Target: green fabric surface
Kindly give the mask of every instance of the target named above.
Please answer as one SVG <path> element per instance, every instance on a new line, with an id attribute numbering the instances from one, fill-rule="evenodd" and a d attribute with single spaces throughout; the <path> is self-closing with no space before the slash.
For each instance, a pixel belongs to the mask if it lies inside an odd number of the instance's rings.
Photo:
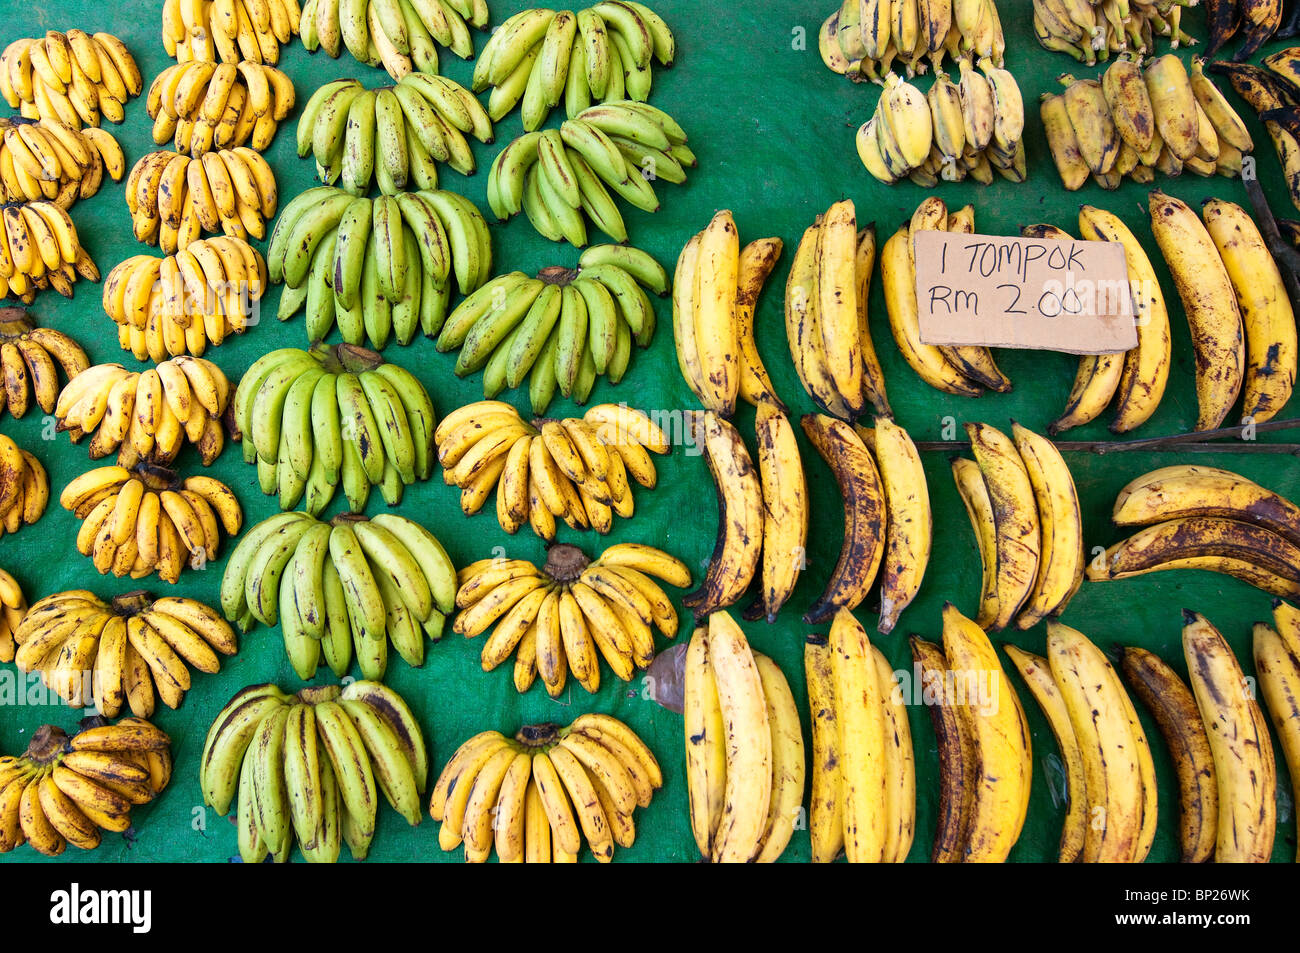
<path id="1" fill-rule="evenodd" d="M 890 187 L 871 179 L 855 155 L 854 131 L 874 110 L 878 88 L 851 84 L 822 67 L 816 33 L 835 0 L 656 0 L 678 39 L 678 64 L 656 72 L 651 101 L 681 121 L 700 160 L 685 185 L 657 184 L 662 207 L 656 215 L 626 209 L 630 239 L 671 269 L 681 245 L 720 208 L 732 209 L 743 241 L 780 235 L 787 248 L 759 304 L 757 343 L 779 392 L 797 414 L 814 410 L 795 377 L 785 343 L 782 295 L 793 245 L 816 214 L 844 195 L 856 200 L 860 223 L 876 220 L 882 242 L 928 192 L 907 183 Z M 522 697 L 512 687 L 510 664 L 485 675 L 478 662 L 481 643 L 451 635 L 429 648 L 426 664 L 417 671 L 394 657 L 386 680 L 413 705 L 430 743 L 435 775 L 460 743 L 476 732 L 546 721 L 565 723 L 584 711 L 603 711 L 625 720 L 650 744 L 664 768 L 665 784 L 649 808 L 638 812 L 636 845 L 616 853 L 617 861 L 691 861 L 698 858 L 688 823 L 681 718 L 649 700 L 641 679 L 623 685 L 603 669 L 600 693 L 590 697 L 577 685 L 552 702 L 539 684 Z M 1172 435 L 1194 425 L 1193 355 L 1181 307 L 1145 221 L 1146 188 L 1130 183 L 1109 194 L 1090 184 L 1076 194 L 1064 192 L 1047 151 L 1035 104 L 1062 71 L 1099 74 L 1039 48 L 1032 35 L 1029 0 L 1000 0 L 1008 56 L 1026 101 L 1029 178 L 1025 184 L 941 184 L 937 191 L 953 208 L 974 201 L 978 232 L 1012 235 L 1020 224 L 1043 221 L 1077 231 L 1077 205 L 1091 202 L 1120 214 L 1151 253 L 1170 307 L 1175 361 L 1168 392 L 1158 414 L 1134 436 Z M 93 854 L 69 849 L 61 861 L 223 861 L 237 856 L 234 824 L 203 807 L 196 772 L 204 736 L 216 712 L 242 686 L 269 680 L 297 690 L 278 630 L 259 625 L 216 675 L 199 675 L 178 711 L 161 710 L 155 720 L 174 740 L 175 780 L 157 802 L 134 810 L 135 842 L 110 834 Z M 1229 578 L 1194 571 L 1084 586 L 1063 619 L 1106 648 L 1117 642 L 1145 646 L 1185 673 L 1180 644 L 1182 607 L 1197 608 L 1222 629 L 1250 674 L 1250 624 L 1270 616 L 1270 596 Z M 1041 433 L 1064 405 L 1078 359 L 1063 354 L 1003 351 L 997 358 L 1016 386 L 1012 393 L 971 400 L 932 391 L 903 363 L 890 338 L 878 281 L 871 298 L 872 327 L 897 419 L 918 440 L 941 439 L 945 421 L 983 420 L 1005 429 L 1010 417 Z M 98 576 L 73 546 L 78 521 L 56 504 L 60 489 L 90 466 L 84 444 L 75 447 L 36 412 L 19 421 L 0 416 L 0 429 L 38 456 L 49 470 L 53 499 L 41 522 L 0 540 L 0 564 L 18 577 L 30 602 L 57 590 L 86 587 L 107 598 L 135 587 L 130 581 Z M 561 527 L 560 538 L 596 555 L 612 541 L 637 541 L 663 547 L 703 574 L 717 525 L 713 489 L 703 461 L 678 447 L 659 464 L 659 487 L 636 491 L 636 513 L 606 538 Z M 896 668 L 911 670 L 907 634 L 938 638 L 944 601 L 974 613 L 981 576 L 974 540 L 942 451 L 924 457 L 935 518 L 935 547 L 921 592 L 892 635 L 875 639 Z M 744 624 L 754 648 L 775 657 L 788 677 L 808 733 L 801 615 L 823 588 L 841 545 L 842 508 L 827 468 L 799 435 L 813 500 L 807 570 L 776 624 Z M 56 28 L 116 31 L 131 48 L 147 83 L 170 63 L 159 39 L 161 0 L 114 4 L 81 0 L 44 0 L 33 5 L 6 4 L 0 20 L 2 42 Z M 435 531 L 458 565 L 499 552 L 541 563 L 545 546 L 526 528 L 513 538 L 500 531 L 491 509 L 467 519 L 438 472 L 429 483 L 409 488 L 398 511 Z M 1028 820 L 1011 860 L 1054 861 L 1064 806 L 1054 741 L 1036 705 L 1013 674 L 1032 725 L 1035 775 Z M 658 301 L 659 331 L 649 351 L 637 351 L 621 386 L 599 380 L 591 401 L 625 401 L 648 410 L 696 406 L 676 367 L 667 301 Z M 1178 454 L 1069 455 L 1081 499 L 1088 547 L 1109 545 L 1124 535 L 1108 522 L 1115 492 L 1138 474 L 1179 460 Z M 93 360 L 142 367 L 118 347 L 115 329 L 100 307 L 100 286 L 78 281 L 75 301 L 44 292 L 31 308 L 40 323 L 72 333 Z M 71 209 L 84 244 L 104 274 L 126 256 L 148 251 L 133 240 L 121 186 L 106 180 L 100 194 Z M 420 337 L 406 349 L 391 343 L 383 355 L 420 375 L 441 414 L 481 397 L 480 377 L 454 378 L 454 359 Z M 234 383 L 257 356 L 275 347 L 307 346 L 301 315 L 282 326 L 274 320 L 278 287 L 264 300 L 262 325 L 208 352 Z M 918 771 L 916 836 L 910 860 L 928 859 L 937 805 L 937 756 L 928 711 L 910 708 Z M 522 217 L 493 229 L 496 272 L 576 263 L 575 249 L 548 244 Z M 411 830 L 384 805 L 371 854 L 373 861 L 462 860 L 439 850 L 433 821 Z M 236 490 L 249 526 L 277 512 L 234 446 L 205 471 L 191 447 L 177 461 L 181 473 L 207 472 Z M 389 78 L 350 59 L 308 55 L 295 40 L 281 59 L 302 103 L 324 82 L 343 75 L 384 86 Z M 1300 470 L 1289 456 L 1197 454 L 1194 462 L 1232 469 L 1299 500 Z M 1170 758 L 1145 710 L 1160 786 L 1160 821 L 1151 860 L 1177 860 L 1176 783 Z M 42 722 L 72 728 L 80 714 L 61 707 L 0 706 L 0 753 L 19 753 Z M 313 183 L 313 163 L 294 154 L 295 113 L 281 128 L 267 154 L 277 176 L 282 204 Z M 497 150 L 522 131 L 518 109 L 497 125 L 495 146 L 474 145 L 481 171 L 468 179 L 444 167 L 441 186 L 464 193 L 486 211 L 486 170 Z M 1188 175 L 1155 183 L 1193 205 L 1209 195 L 1247 203 L 1240 182 Z M 1292 212 L 1277 160 L 1259 123 L 1241 106 L 1258 145 L 1259 176 L 1281 216 Z M 111 128 L 133 162 L 153 147 L 143 97 L 129 102 L 125 124 Z M 187 571 L 175 587 L 144 579 L 147 588 L 216 602 L 224 558 L 202 571 Z M 1289 781 L 1278 749 L 1280 818 L 1274 860 L 1292 858 L 1296 831 Z M 1042 653 L 1045 627 L 993 636 Z M 441 50 L 445 74 L 468 85 L 472 66 Z M 784 857 L 807 861 L 808 834 L 799 830 Z M 530 4 L 492 0 L 494 23 Z M 735 422 L 753 446 L 753 410 L 745 406 Z M 1069 437 L 1108 439 L 1104 418 Z M 1183 28 L 1204 37 L 1203 13 L 1191 10 Z M 870 598 L 858 614 L 873 636 L 876 619 Z M 23 846 L 5 861 L 45 860 Z M 575 414 L 574 406 L 557 398 L 552 415 Z M 503 395 L 526 411 L 526 389 Z M 328 516 L 346 507 L 340 491 Z M 376 491 L 368 511 L 384 508 Z M 315 683 L 333 681 L 325 667 Z"/>

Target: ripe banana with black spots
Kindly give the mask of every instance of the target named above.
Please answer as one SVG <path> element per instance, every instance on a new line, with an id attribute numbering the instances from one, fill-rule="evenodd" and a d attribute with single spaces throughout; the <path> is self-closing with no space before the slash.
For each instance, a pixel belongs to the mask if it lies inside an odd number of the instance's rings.
<path id="1" fill-rule="evenodd" d="M 24 118 L 35 120 L 57 120 L 75 129 L 100 126 L 101 117 L 115 123 L 123 122 L 125 102 L 142 93 L 142 78 L 134 59 L 120 39 L 106 32 L 90 34 L 77 28 L 66 32 L 47 31 L 43 37 L 14 40 L 0 54 L 0 91 L 11 108 L 19 109 Z"/>
<path id="2" fill-rule="evenodd" d="M 75 226 L 64 207 L 53 201 L 31 201 L 4 205 L 0 212 L 0 235 L 5 249 L 0 254 L 0 298 L 12 296 L 30 305 L 38 292 L 52 287 L 64 297 L 72 298 L 77 277 L 99 282 L 100 271 L 82 246 Z"/>
<path id="3" fill-rule="evenodd" d="M 7 409 L 15 419 L 24 416 L 33 404 L 47 414 L 53 413 L 60 393 L 58 373 L 60 368 L 68 382 L 87 369 L 89 362 L 81 346 L 69 336 L 52 328 L 37 328 L 29 313 L 20 308 L 0 308 L 0 370 L 3 374 L 3 382 L 0 386 L 0 413 Z"/>
<path id="4" fill-rule="evenodd" d="M 110 133 L 94 127 L 79 129 L 56 118 L 34 120 L 15 118 L 0 120 L 0 202 L 34 202 L 48 200 L 66 209 L 79 199 L 89 198 L 98 192 L 106 175 L 114 182 L 121 181 L 125 173 L 125 160 L 122 148 Z"/>
<path id="5" fill-rule="evenodd" d="M 251 60 L 214 64 L 206 61 L 187 60 L 168 67 L 156 76 L 146 94 L 148 116 L 154 120 L 153 141 L 160 146 L 172 139 L 176 151 L 197 158 L 207 152 L 248 146 L 260 154 L 269 147 L 280 124 L 291 112 L 295 104 L 295 90 L 288 76 L 276 67 Z"/>
<path id="6" fill-rule="evenodd" d="M 25 525 L 35 523 L 43 515 L 49 500 L 49 477 L 42 463 L 32 454 L 19 446 L 8 436 L 0 433 L 0 535 L 15 533 Z"/>
<path id="7" fill-rule="evenodd" d="M 1294 791 L 1300 774 L 1300 709 L 1297 705 L 1297 682 L 1300 678 L 1300 615 L 1293 606 L 1279 600 L 1274 603 L 1274 628 L 1262 623 L 1255 623 L 1253 634 L 1253 649 L 1256 671 L 1264 702 L 1277 732 Z"/>
<path id="8" fill-rule="evenodd" d="M 14 635 L 28 608 L 26 599 L 18 582 L 6 571 L 0 568 L 0 662 L 9 662 L 13 660 L 16 645 Z"/>

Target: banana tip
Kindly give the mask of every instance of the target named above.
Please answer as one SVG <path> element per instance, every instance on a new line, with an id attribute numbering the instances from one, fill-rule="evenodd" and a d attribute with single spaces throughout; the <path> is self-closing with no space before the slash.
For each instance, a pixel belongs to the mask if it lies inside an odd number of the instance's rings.
<path id="1" fill-rule="evenodd" d="M 1189 609 L 1185 608 L 1182 610 L 1184 623 L 1186 625 L 1190 625 L 1194 623 L 1197 617 L 1197 613 Z"/>

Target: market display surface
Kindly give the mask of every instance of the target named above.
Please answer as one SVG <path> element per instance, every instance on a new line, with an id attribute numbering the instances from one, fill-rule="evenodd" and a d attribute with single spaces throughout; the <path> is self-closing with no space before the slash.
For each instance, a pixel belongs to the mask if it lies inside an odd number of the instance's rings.
<path id="1" fill-rule="evenodd" d="M 1059 0 L 850 0 L 845 4 L 604 0 L 574 11 L 489 0 L 145 0 L 124 13 L 80 0 L 0 14 L 0 291 L 0 862 L 333 861 L 1294 861 L 1300 744 L 1300 447 L 1294 438 L 1300 209 L 1300 57 L 1290 4 Z M 914 239 L 920 232 L 1119 242 L 1133 294 L 1138 346 L 1104 355 L 924 343 Z"/>

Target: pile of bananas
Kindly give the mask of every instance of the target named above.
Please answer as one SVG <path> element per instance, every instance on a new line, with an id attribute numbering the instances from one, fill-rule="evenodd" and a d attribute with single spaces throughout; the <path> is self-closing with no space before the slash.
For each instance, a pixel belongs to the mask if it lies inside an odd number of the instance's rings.
<path id="1" fill-rule="evenodd" d="M 1250 64 L 1237 64 L 1221 60 L 1213 62 L 1209 67 L 1211 71 L 1226 75 L 1235 91 L 1261 118 L 1283 169 L 1286 186 L 1294 205 L 1300 209 L 1300 124 L 1300 110 L 1295 109 L 1300 102 L 1300 48 L 1291 48 L 1265 58 L 1266 69 Z"/>
<path id="2" fill-rule="evenodd" d="M 11 108 L 20 109 L 23 117 L 31 119 L 57 120 L 75 128 L 99 125 L 101 116 L 115 123 L 123 122 L 125 101 L 140 94 L 143 88 L 142 77 L 132 56 L 120 39 L 111 34 L 100 32 L 93 35 L 74 29 L 66 32 L 48 31 L 44 37 L 20 39 L 10 43 L 0 55 L 0 91 Z"/>
<path id="3" fill-rule="evenodd" d="M 1176 49 L 1181 45 L 1193 46 L 1196 41 L 1180 28 L 1183 7 L 1196 5 L 1185 0 L 1033 0 L 1033 30 L 1040 44 L 1047 50 L 1066 53 L 1086 66 L 1107 60 L 1111 53 L 1131 52 L 1136 55 L 1146 55 L 1155 50 L 1155 37 L 1169 37 L 1171 48 Z M 1209 4 L 1219 8 L 1233 6 L 1233 0 Z M 1278 0 L 1264 0 L 1264 3 L 1280 7 Z"/>
<path id="4" fill-rule="evenodd" d="M 126 705 L 140 719 L 153 716 L 156 694 L 170 709 L 178 708 L 191 684 L 189 666 L 209 674 L 219 671 L 218 653 L 229 656 L 238 651 L 234 633 L 213 609 L 193 599 L 170 597 L 155 599 L 144 591 L 125 593 L 107 603 L 84 589 L 53 594 L 33 604 L 15 633 L 17 667 L 24 673 L 40 671 L 45 685 L 74 707 L 95 707 L 104 717 L 116 717 Z"/>
<path id="5" fill-rule="evenodd" d="M 1297 333 L 1293 306 L 1276 263 L 1252 218 L 1238 205 L 1214 198 L 1203 205 L 1203 222 L 1187 204 L 1156 189 L 1149 194 L 1151 227 L 1184 306 L 1196 359 L 1195 375 L 1198 409 L 1197 431 L 1219 428 L 1243 393 L 1242 420 L 1247 423 L 1270 420 L 1286 405 L 1292 395 L 1297 369 Z"/>
<path id="6" fill-rule="evenodd" d="M 64 208 L 51 201 L 36 201 L 22 204 L 5 204 L 0 210 L 0 300 L 11 295 L 30 305 L 38 291 L 51 287 L 67 298 L 73 297 L 73 286 L 78 276 L 97 283 L 101 276 L 94 262 L 82 247 L 74 224 Z"/>
<path id="7" fill-rule="evenodd" d="M 622 100 L 589 107 L 563 123 L 559 130 L 525 133 L 503 149 L 491 167 L 488 185 L 489 206 L 501 221 L 523 211 L 536 230 L 550 241 L 565 240 L 579 248 L 588 242 L 586 217 L 609 238 L 621 243 L 627 240 L 626 225 L 610 190 L 634 207 L 653 214 L 660 204 L 651 181 L 659 179 L 677 184 L 685 181 L 685 167 L 697 163 L 681 127 L 670 115 L 648 104 Z"/>
<path id="8" fill-rule="evenodd" d="M 654 547 L 624 543 L 609 547 L 594 561 L 570 544 L 551 545 L 545 565 L 540 569 L 525 560 L 483 559 L 460 571 L 455 603 L 459 610 L 452 631 L 473 638 L 495 626 L 481 653 L 483 671 L 491 671 L 515 653 L 514 682 L 517 692 L 527 691 L 539 673 L 549 695 L 559 697 L 565 688 L 566 670 L 591 694 L 599 690 L 601 656 L 620 680 L 630 681 L 637 669 L 647 668 L 655 656 L 653 627 L 670 639 L 677 635 L 678 619 L 673 604 L 652 575 L 682 589 L 690 584 L 690 572 L 681 561 Z"/>
<path id="9" fill-rule="evenodd" d="M 675 38 L 664 20 L 645 5 L 629 0 L 605 0 L 580 11 L 540 9 L 525 10 L 507 19 L 490 37 L 476 63 L 472 83 L 475 93 L 493 86 L 488 107 L 494 121 L 503 118 L 522 98 L 522 118 L 526 132 L 541 128 L 551 110 L 564 101 L 567 115 L 571 118 L 595 103 L 627 99 L 645 103 L 652 85 L 652 58 L 669 68 L 675 59 Z"/>
<path id="10" fill-rule="evenodd" d="M 843 851 L 849 863 L 903 863 L 910 851 L 915 832 L 916 798 L 915 760 L 904 698 L 887 659 L 848 610 L 840 609 L 832 621 L 829 637 L 814 634 L 805 641 L 804 660 L 812 722 L 813 757 L 812 798 L 809 821 L 813 863 L 830 863 Z"/>
<path id="11" fill-rule="evenodd" d="M 28 609 L 25 597 L 18 583 L 7 571 L 0 569 L 0 662 L 11 662 L 14 656 L 15 646 L 14 634 Z"/>
<path id="12" fill-rule="evenodd" d="M 484 371 L 484 398 L 492 399 L 507 387 L 516 388 L 527 380 L 533 413 L 541 415 L 558 392 L 584 405 L 599 374 L 606 374 L 613 384 L 621 381 L 630 360 L 632 343 L 648 348 L 656 328 L 656 314 L 644 288 L 662 297 L 669 290 L 667 273 L 649 254 L 630 246 L 594 245 L 583 251 L 575 269 L 547 265 L 533 279 L 518 270 L 494 279 L 465 300 L 450 314 L 436 342 L 440 351 L 460 349 L 454 373 L 462 377 L 480 370 Z"/>
<path id="13" fill-rule="evenodd" d="M 1003 863 L 1022 832 L 1028 806 L 1032 772 L 1032 757 L 1030 733 L 1024 710 L 984 630 L 949 604 L 943 608 L 942 646 L 911 635 L 909 642 L 919 677 L 914 690 L 929 710 L 938 748 L 940 783 L 937 825 L 930 861 L 940 863 L 972 862 Z"/>
<path id="14" fill-rule="evenodd" d="M 310 515 L 296 512 L 277 514 L 251 528 L 230 556 L 222 581 L 221 604 L 226 617 L 247 632 L 257 621 L 282 627 L 286 651 L 297 674 L 305 681 L 314 677 L 322 657 L 339 678 L 346 674 L 352 662 L 353 642 L 363 678 L 382 679 L 386 670 L 388 640 L 407 663 L 418 668 L 424 662 L 424 638 L 440 639 L 446 614 L 455 609 L 456 571 L 439 541 L 419 524 L 395 514 L 380 514 L 370 519 L 344 515 L 325 523 Z"/>
<path id="15" fill-rule="evenodd" d="M 1173 569 L 1202 569 L 1231 575 L 1281 598 L 1300 598 L 1300 509 L 1289 500 L 1231 471 L 1200 466 L 1179 465 L 1154 470 L 1131 481 L 1117 496 L 1112 515 L 1115 525 L 1147 527 L 1107 549 L 1104 559 L 1089 564 L 1087 575 L 1091 581 L 1105 581 Z"/>
<path id="16" fill-rule="evenodd" d="M 181 479 L 172 471 L 154 464 L 140 462 L 131 467 L 115 465 L 93 469 L 73 479 L 60 495 L 60 504 L 83 521 L 76 538 L 78 552 L 92 558 L 96 571 L 139 579 L 156 572 L 162 581 L 176 583 L 185 565 L 201 570 L 218 556 L 221 532 L 233 538 L 242 526 L 242 509 L 230 488 L 212 477 L 198 476 Z"/>
<path id="17" fill-rule="evenodd" d="M 938 74 L 945 53 L 955 59 L 966 53 L 989 58 L 1001 67 L 1006 44 L 995 0 L 847 0 L 823 23 L 819 36 L 819 52 L 826 67 L 857 82 L 869 80 L 881 83 L 897 62 L 903 64 L 909 77 L 926 72 L 928 58 Z"/>
<path id="18" fill-rule="evenodd" d="M 427 73 L 439 73 L 438 45 L 448 48 L 461 59 L 472 59 L 475 46 L 468 26 L 486 30 L 490 15 L 486 0 L 306 0 L 297 23 L 304 47 L 311 53 L 323 48 L 334 59 L 345 49 L 359 62 L 375 67 L 382 66 L 395 81 L 414 70 Z"/>
<path id="19" fill-rule="evenodd" d="M 363 197 L 369 193 L 372 176 L 381 194 L 391 195 L 405 190 L 409 180 L 425 192 L 438 188 L 438 162 L 444 162 L 463 175 L 473 175 L 477 164 L 465 135 L 470 134 L 483 143 L 494 142 L 491 120 L 473 94 L 451 79 L 424 73 L 409 73 L 393 86 L 367 90 L 355 79 L 341 79 L 324 85 L 307 101 L 297 126 L 298 156 L 314 155 L 319 179 L 328 186 L 338 181 L 346 192 Z"/>
<path id="20" fill-rule="evenodd" d="M 173 255 L 161 258 L 146 255 L 133 256 L 113 267 L 104 286 L 103 309 L 117 325 L 120 348 L 131 351 L 137 360 L 163 362 L 170 356 L 202 356 L 209 344 L 220 345 L 229 334 L 238 334 L 257 322 L 258 304 L 267 286 L 266 264 L 257 250 L 245 241 L 224 235 L 190 242 Z"/>
<path id="21" fill-rule="evenodd" d="M 610 533 L 613 515 L 631 517 L 634 504 L 628 477 L 647 489 L 655 487 L 657 476 L 651 453 L 666 454 L 671 450 L 667 435 L 643 413 L 624 405 L 603 404 L 590 407 L 582 418 L 539 419 L 529 425 L 510 404 L 482 400 L 448 414 L 433 433 L 446 484 L 461 487 L 461 508 L 467 516 L 479 511 L 495 488 L 497 519 L 505 532 L 514 533 L 527 522 L 539 538 L 555 540 L 557 518 L 576 530 L 593 529 L 602 534 Z"/>
<path id="22" fill-rule="evenodd" d="M 692 832 L 703 859 L 715 863 L 773 863 L 781 856 L 800 817 L 805 775 L 805 756 L 798 710 L 784 674 L 773 660 L 752 650 L 742 630 L 726 612 L 717 612 L 696 629 L 687 647 L 683 680 L 686 766 Z"/>
<path id="23" fill-rule="evenodd" d="M 425 790 L 429 768 L 427 749 L 419 726 L 404 698 L 378 682 L 363 680 L 340 686 L 309 687 L 291 695 L 270 684 L 251 686 L 238 692 L 218 714 L 207 734 L 198 776 L 205 803 L 224 816 L 237 803 L 238 850 L 244 863 L 260 863 L 270 856 L 278 863 L 288 862 L 295 838 L 307 863 L 334 863 L 345 841 L 354 860 L 365 860 L 375 831 L 379 792 L 412 827 L 420 824 L 420 798 Z"/>
<path id="24" fill-rule="evenodd" d="M 101 830 L 122 833 L 131 828 L 131 807 L 151 802 L 168 784 L 173 770 L 169 736 L 145 720 L 127 717 L 114 726 L 100 718 L 71 736 L 52 724 L 37 728 L 23 756 L 0 758 L 0 853 L 6 853 L 25 843 L 46 856 L 62 855 L 68 844 L 89 851 L 101 845 Z"/>
<path id="25" fill-rule="evenodd" d="M 159 464 L 171 464 L 186 440 L 195 445 L 205 466 L 214 462 L 224 446 L 223 416 L 229 401 L 230 385 L 219 367 L 206 359 L 183 356 L 161 362 L 143 372 L 130 372 L 118 364 L 97 365 L 70 379 L 51 411 L 56 418 L 58 431 L 67 431 L 74 443 L 94 431 L 89 447 L 90 459 L 100 459 L 119 449 L 118 463 L 128 466 L 143 460 Z"/>
<path id="26" fill-rule="evenodd" d="M 629 849 L 635 841 L 634 810 L 649 806 L 653 793 L 664 784 L 661 769 L 649 748 L 626 724 L 606 714 L 582 714 L 564 729 L 552 724 L 524 726 L 511 740 L 495 730 L 479 733 L 462 744 L 441 772 L 428 805 L 432 819 L 440 822 L 439 845 L 446 852 L 464 844 L 466 862 L 485 862 L 495 846 L 499 862 L 576 863 L 585 838 L 593 856 L 602 863 L 612 860 L 615 845 Z"/>
<path id="27" fill-rule="evenodd" d="M 276 214 L 278 198 L 274 175 L 265 159 L 253 149 L 242 147 L 206 152 L 194 159 L 184 153 L 162 151 L 146 154 L 136 164 L 127 178 L 125 194 L 136 239 L 171 255 L 195 242 L 201 235 L 221 233 L 240 240 L 265 238 L 266 224 Z"/>
<path id="28" fill-rule="evenodd" d="M 0 146 L 0 202 L 34 202 L 47 199 L 66 209 L 79 199 L 88 198 L 98 192 L 106 172 L 113 181 L 121 181 L 125 171 L 125 158 L 120 146 L 112 135 L 96 127 L 81 129 L 67 125 L 56 119 L 34 120 L 0 118 L 0 132 L 4 133 Z"/>
<path id="29" fill-rule="evenodd" d="M 0 536 L 17 532 L 22 526 L 34 524 L 43 515 L 49 499 L 49 480 L 46 470 L 35 456 L 20 447 L 6 435 L 0 433 Z"/>
<path id="30" fill-rule="evenodd" d="M 290 42 L 297 29 L 300 12 L 297 0 L 165 0 L 162 12 L 162 41 L 167 54 L 181 63 L 193 61 L 237 63 L 243 61 L 274 64 L 278 61 L 281 46 Z"/>
<path id="31" fill-rule="evenodd" d="M 296 102 L 294 88 L 287 75 L 274 67 L 248 61 L 215 63 L 208 61 L 187 61 L 170 66 L 154 78 L 146 97 L 148 115 L 154 120 L 153 141 L 160 146 L 172 139 L 176 151 L 198 157 L 212 150 L 227 150 L 246 145 L 261 153 L 268 148 L 280 122 L 288 116 Z"/>
<path id="32" fill-rule="evenodd" d="M 1233 57 L 1234 61 L 1241 62 L 1250 58 L 1261 46 L 1272 38 L 1295 37 L 1300 30 L 1295 9 L 1291 10 L 1287 23 L 1283 24 L 1283 3 L 1279 0 L 1218 0 L 1207 4 L 1206 22 L 1210 37 L 1207 55 L 1212 56 L 1232 38 L 1241 37 L 1241 43 Z"/>
<path id="33" fill-rule="evenodd" d="M 1253 650 L 1256 672 L 1265 705 L 1269 711 L 1282 747 L 1294 794 L 1300 792 L 1300 720 L 1295 717 L 1295 709 L 1289 700 L 1297 697 L 1300 690 L 1300 610 L 1279 601 L 1274 604 L 1275 629 L 1258 622 L 1253 628 Z"/>
<path id="34" fill-rule="evenodd" d="M 474 203 L 451 192 L 434 190 L 368 198 L 325 186 L 307 190 L 287 204 L 276 224 L 266 256 L 271 280 L 284 283 L 278 315 L 284 321 L 306 305 L 309 340 L 321 340 L 336 323 L 345 342 L 356 345 L 366 340 L 381 349 L 393 332 L 404 345 L 419 331 L 432 336 L 443 326 L 452 292 L 452 277 L 462 294 L 469 295 L 492 277 L 491 239 L 486 222 Z"/>
<path id="35" fill-rule="evenodd" d="M 315 346 L 310 350 L 278 349 L 261 356 L 246 372 L 234 394 L 233 420 L 242 439 L 245 462 L 256 463 L 260 489 L 268 495 L 278 494 L 281 509 L 292 510 L 302 498 L 310 515 L 319 514 L 333 497 L 340 482 L 352 511 L 363 512 L 373 484 L 391 507 L 400 501 L 404 486 L 430 477 L 434 464 L 435 413 L 426 389 L 411 372 L 383 360 L 377 353 L 349 345 Z"/>
<path id="36" fill-rule="evenodd" d="M 1078 190 L 1090 177 L 1104 189 L 1116 189 L 1126 176 L 1138 182 L 1151 183 L 1155 172 L 1177 176 L 1185 169 L 1203 176 L 1218 174 L 1232 178 L 1241 173 L 1243 154 L 1253 151 L 1253 142 L 1242 120 L 1204 72 L 1202 60 L 1195 58 L 1190 75 L 1177 55 L 1166 54 L 1141 67 L 1136 59 L 1120 56 L 1098 80 L 1061 76 L 1066 91 L 1058 95 L 1045 94 L 1039 108 L 1051 153 L 1065 188 Z"/>
<path id="37" fill-rule="evenodd" d="M 35 327 L 29 313 L 19 308 L 0 308 L 0 371 L 3 375 L 3 385 L 0 389 L 0 413 L 7 409 L 14 418 L 21 418 L 26 414 L 34 397 L 37 406 L 46 414 L 53 413 L 60 395 L 58 373 L 59 366 L 69 382 L 88 368 L 89 362 L 84 350 L 70 336 L 51 328 Z"/>
<path id="38" fill-rule="evenodd" d="M 968 174 L 983 185 L 992 184 L 995 170 L 1009 181 L 1023 182 L 1028 174 L 1022 137 L 1024 129 L 1024 101 L 1013 75 L 984 57 L 975 64 L 970 57 L 959 58 L 960 80 L 956 84 L 942 71 L 938 71 L 927 95 L 892 73 L 885 78 L 884 88 L 873 116 L 856 133 L 857 152 L 866 169 L 879 181 L 892 184 L 906 176 L 921 187 L 932 188 L 940 181 L 961 182 Z"/>
<path id="39" fill-rule="evenodd" d="M 1001 630 L 1012 624 L 1025 631 L 1049 616 L 1061 615 L 1083 581 L 1085 558 L 1081 511 L 1076 488 L 1069 469 L 1054 443 L 1013 422 L 1011 437 L 984 423 L 965 424 L 975 460 L 958 457 L 952 460 L 953 478 L 971 521 L 982 565 L 982 582 L 977 623 L 984 628 Z"/>

